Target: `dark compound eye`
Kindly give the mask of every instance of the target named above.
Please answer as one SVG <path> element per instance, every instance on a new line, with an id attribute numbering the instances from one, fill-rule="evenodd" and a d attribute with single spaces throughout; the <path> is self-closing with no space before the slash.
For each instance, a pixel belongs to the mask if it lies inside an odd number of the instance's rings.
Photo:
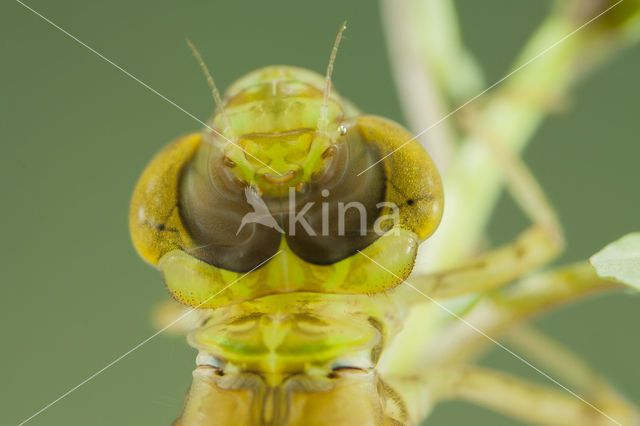
<path id="1" fill-rule="evenodd" d="M 297 202 L 295 208 L 297 217 L 288 216 L 285 223 L 294 225 L 287 229 L 286 240 L 292 251 L 305 261 L 316 264 L 331 264 L 351 256 L 372 243 L 381 235 L 373 226 L 382 212 L 376 205 L 384 200 L 386 184 L 382 163 L 378 164 L 359 176 L 358 174 L 376 162 L 380 158 L 369 143 L 367 143 L 356 126 L 346 124 L 344 134 L 337 145 L 335 162 L 341 162 L 340 173 L 329 173 L 321 180 L 310 185 L 309 194 L 301 202 Z"/>
<path id="2" fill-rule="evenodd" d="M 181 179 L 179 208 L 185 227 L 196 245 L 184 248 L 187 252 L 211 265 L 237 272 L 247 272 L 277 253 L 284 236 L 289 247 L 298 257 L 312 264 L 328 265 L 349 257 L 374 242 L 383 233 L 374 226 L 381 212 L 377 204 L 385 200 L 386 181 L 382 164 L 375 164 L 379 157 L 373 145 L 367 142 L 356 125 L 345 122 L 343 134 L 330 149 L 330 160 L 321 176 L 312 176 L 311 181 L 306 183 L 304 191 L 296 191 L 294 187 L 280 197 L 261 198 L 231 178 L 225 167 L 211 167 L 217 162 L 225 164 L 224 156 L 217 160 L 212 148 L 201 150 L 185 168 Z M 367 172 L 357 175 L 374 164 Z"/>
<path id="3" fill-rule="evenodd" d="M 277 252 L 281 239 L 281 233 L 277 230 L 263 225 L 257 222 L 243 221 L 244 216 L 256 211 L 247 201 L 242 186 L 223 175 L 225 171 L 223 167 L 211 167 L 212 155 L 209 148 L 200 151 L 185 168 L 180 184 L 180 213 L 186 229 L 195 243 L 194 247 L 183 248 L 195 257 L 214 266 L 237 272 L 246 272 L 259 265 Z M 220 166 L 225 161 L 220 157 Z"/>

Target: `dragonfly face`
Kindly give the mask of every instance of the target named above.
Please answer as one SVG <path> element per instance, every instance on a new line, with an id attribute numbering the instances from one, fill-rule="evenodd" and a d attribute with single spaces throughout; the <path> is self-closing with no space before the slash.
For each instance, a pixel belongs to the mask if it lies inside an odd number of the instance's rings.
<path id="1" fill-rule="evenodd" d="M 336 95 L 329 99 L 327 107 L 327 128 L 319 132 L 318 125 L 319 115 L 322 108 L 324 80 L 319 75 L 303 70 L 290 67 L 269 67 L 250 74 L 240 80 L 229 89 L 226 95 L 224 110 L 214 117 L 213 124 L 223 129 L 225 120 L 229 123 L 230 129 L 227 136 L 235 139 L 235 144 L 225 144 L 217 156 L 223 158 L 223 164 L 232 169 L 232 176 L 243 184 L 254 186 L 260 193 L 277 196 L 287 194 L 287 188 L 295 187 L 299 190 L 313 178 L 317 181 L 329 169 L 341 166 L 328 164 L 334 162 L 332 158 L 342 141 L 338 138 L 342 132 L 338 123 L 354 112 L 345 106 Z"/>
<path id="2" fill-rule="evenodd" d="M 385 424 L 383 412 L 393 405 L 374 369 L 382 348 L 400 313 L 383 295 L 412 270 L 418 244 L 435 230 L 442 214 L 442 190 L 438 173 L 429 157 L 406 130 L 386 119 L 361 115 L 357 109 L 334 92 L 323 102 L 325 78 L 309 71 L 288 67 L 267 67 L 245 76 L 230 88 L 212 122 L 219 134 L 206 133 L 186 136 L 165 149 L 148 165 L 135 190 L 131 206 L 130 225 L 135 246 L 146 260 L 158 266 L 173 297 L 186 305 L 212 309 L 207 323 L 190 335 L 189 341 L 207 359 L 216 359 L 216 365 L 201 364 L 194 374 L 194 381 L 180 425 L 197 425 L 200 418 L 246 415 L 247 424 L 297 424 L 316 415 L 320 424 L 326 424 L 328 415 L 354 421 L 342 424 Z M 393 273 L 385 274 L 366 257 L 383 262 Z M 347 398 L 364 405 L 360 410 L 348 410 Z"/>

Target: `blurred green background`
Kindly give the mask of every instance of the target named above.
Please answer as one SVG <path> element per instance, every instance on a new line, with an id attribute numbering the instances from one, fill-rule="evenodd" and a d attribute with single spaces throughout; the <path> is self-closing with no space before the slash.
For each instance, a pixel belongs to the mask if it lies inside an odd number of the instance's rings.
<path id="1" fill-rule="evenodd" d="M 2 64 L 0 68 L 2 141 L 0 158 L 2 210 L 1 286 L 0 425 L 17 424 L 153 333 L 148 314 L 155 303 L 168 297 L 158 273 L 139 259 L 130 243 L 127 226 L 128 201 L 136 179 L 151 156 L 176 136 L 200 129 L 199 124 L 14 1 L 1 5 Z M 198 46 L 222 90 L 243 73 L 268 64 L 291 64 L 323 72 L 337 28 L 345 17 L 350 26 L 336 64 L 335 87 L 367 112 L 403 121 L 390 71 L 377 4 L 372 1 L 315 1 L 285 0 L 241 2 L 225 1 L 112 1 L 106 2 L 29 0 L 29 5 L 201 119 L 208 118 L 213 109 L 206 83 L 184 40 L 188 37 Z M 558 207 L 571 245 L 562 262 L 585 258 L 624 233 L 640 228 L 638 115 L 640 47 L 627 50 L 577 88 L 569 109 L 548 119 L 526 152 L 526 158 Z M 31 421 L 31 425 L 168 425 L 178 414 L 191 377 L 195 353 L 181 337 L 157 337 Z M 537 320 L 538 326 L 576 350 L 631 399 L 640 403 L 640 297 L 616 293 L 574 305 Z M 484 66 L 490 83 L 501 77 L 550 4 L 546 1 L 514 0 L 459 0 L 464 38 Z M 428 425 L 508 425 L 517 423 L 485 410 L 458 402 L 438 406 Z M 504 198 L 490 227 L 493 240 L 505 240 L 526 224 L 512 204 Z M 533 378 L 536 374 L 497 348 L 482 361 Z"/>

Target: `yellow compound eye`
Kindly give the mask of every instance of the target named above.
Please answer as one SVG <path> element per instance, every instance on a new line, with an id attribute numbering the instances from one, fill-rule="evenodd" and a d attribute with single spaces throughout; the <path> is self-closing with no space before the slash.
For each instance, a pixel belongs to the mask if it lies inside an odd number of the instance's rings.
<path id="1" fill-rule="evenodd" d="M 438 226 L 442 217 L 444 202 L 443 189 L 439 173 L 431 158 L 408 131 L 393 121 L 381 117 L 371 116 L 363 116 L 357 119 L 357 127 L 366 141 L 377 149 L 386 178 L 386 186 L 385 201 L 399 207 L 400 217 L 400 227 L 414 233 L 420 240 L 424 240 L 432 234 Z M 360 171 L 363 175 L 372 171 L 371 169 Z"/>
<path id="2" fill-rule="evenodd" d="M 157 264 L 161 257 L 171 250 L 193 244 L 188 233 L 184 227 L 178 206 L 179 202 L 179 194 L 178 185 L 184 164 L 188 162 L 202 144 L 202 136 L 198 134 L 191 134 L 177 140 L 165 148 L 153 158 L 140 177 L 133 194 L 130 207 L 129 222 L 131 236 L 135 247 L 140 255 L 151 264 Z"/>

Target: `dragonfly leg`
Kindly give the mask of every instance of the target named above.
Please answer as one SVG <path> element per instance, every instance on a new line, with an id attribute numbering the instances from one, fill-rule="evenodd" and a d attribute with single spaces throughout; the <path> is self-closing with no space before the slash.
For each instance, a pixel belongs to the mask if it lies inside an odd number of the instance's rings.
<path id="1" fill-rule="evenodd" d="M 613 412 L 618 413 L 622 420 L 629 419 L 633 412 L 635 421 L 640 422 L 640 417 L 633 405 L 624 400 L 579 357 L 552 340 L 532 330 L 522 328 L 522 324 L 532 317 L 549 309 L 595 292 L 619 289 L 622 285 L 600 278 L 586 261 L 529 277 L 511 286 L 487 294 L 460 320 L 454 320 L 428 340 L 433 343 L 424 346 L 420 354 L 414 357 L 411 365 L 401 370 L 418 372 L 410 378 L 397 370 L 388 369 L 388 376 L 408 378 L 397 380 L 387 378 L 407 403 L 408 411 L 418 420 L 428 413 L 421 411 L 436 404 L 439 399 L 441 382 L 449 380 L 444 372 L 453 371 L 459 366 L 472 362 L 484 348 L 507 336 L 527 361 L 544 368 L 598 407 L 597 402 Z M 506 405 L 518 406 L 518 398 L 525 400 L 529 388 L 535 390 L 534 395 L 544 395 L 538 403 L 558 404 L 558 410 L 570 412 L 574 410 L 571 399 L 590 407 L 567 393 L 565 398 L 555 398 L 556 390 L 548 390 L 524 383 L 522 387 L 515 386 L 514 401 Z M 482 397 L 492 398 L 493 387 L 489 386 L 483 391 L 476 389 L 477 394 L 462 394 L 454 396 L 487 405 L 522 418 L 501 405 L 500 397 L 495 401 L 483 401 Z M 545 424 L 601 424 L 602 419 L 594 419 L 589 423 L 576 416 L 576 421 L 567 423 L 554 423 L 552 418 L 539 422 Z M 516 379 L 503 380 L 501 376 L 497 376 L 500 380 L 495 381 L 497 396 L 502 388 Z M 530 406 L 525 405 L 513 409 L 525 415 Z M 635 424 L 628 421 L 621 424 Z"/>
<path id="2" fill-rule="evenodd" d="M 438 272 L 425 274 L 414 274 L 409 277 L 408 281 L 414 289 L 403 289 L 400 295 L 410 304 L 429 302 L 428 298 L 415 298 L 415 291 L 418 290 L 432 298 L 449 298 L 491 290 L 509 283 L 527 273 L 549 262 L 560 253 L 560 246 L 550 228 L 539 225 L 534 225 L 523 232 L 512 242 L 463 262 L 454 268 Z"/>
<path id="3" fill-rule="evenodd" d="M 496 142 L 488 135 L 481 139 L 497 158 L 511 195 L 533 224 L 525 230 L 512 242 L 465 261 L 454 268 L 438 272 L 425 274 L 416 274 L 410 278 L 411 284 L 431 297 L 438 298 L 456 297 L 461 295 L 489 290 L 508 283 L 528 272 L 549 262 L 559 255 L 564 248 L 563 232 L 554 210 L 537 181 L 521 158 L 502 144 Z"/>
<path id="4" fill-rule="evenodd" d="M 463 317 L 463 321 L 453 321 L 433 338 L 438 342 L 437 349 L 432 346 L 423 355 L 421 361 L 430 365 L 446 363 L 463 363 L 477 356 L 480 351 L 492 343 L 491 339 L 497 339 L 506 333 L 516 328 L 532 317 L 549 309 L 596 292 L 621 288 L 620 284 L 599 277 L 591 265 L 586 262 L 582 262 L 535 275 L 506 288 L 491 292 L 478 301 L 474 307 Z"/>
<path id="5" fill-rule="evenodd" d="M 533 363 L 574 390 L 591 395 L 602 394 L 614 394 L 615 392 L 608 383 L 588 365 L 586 361 L 561 343 L 539 331 L 526 323 L 505 333 L 504 339 L 514 351 L 524 356 Z"/>
<path id="6" fill-rule="evenodd" d="M 474 366 L 461 366 L 432 376 L 432 381 L 427 377 L 426 382 L 431 392 L 431 396 L 438 401 L 453 399 L 458 399 L 487 407 L 511 417 L 527 422 L 544 425 L 570 425 L 593 426 L 628 425 L 639 425 L 640 418 L 633 406 L 616 395 L 597 395 L 583 400 L 560 388 L 553 388 L 533 383 L 502 372 Z"/>

